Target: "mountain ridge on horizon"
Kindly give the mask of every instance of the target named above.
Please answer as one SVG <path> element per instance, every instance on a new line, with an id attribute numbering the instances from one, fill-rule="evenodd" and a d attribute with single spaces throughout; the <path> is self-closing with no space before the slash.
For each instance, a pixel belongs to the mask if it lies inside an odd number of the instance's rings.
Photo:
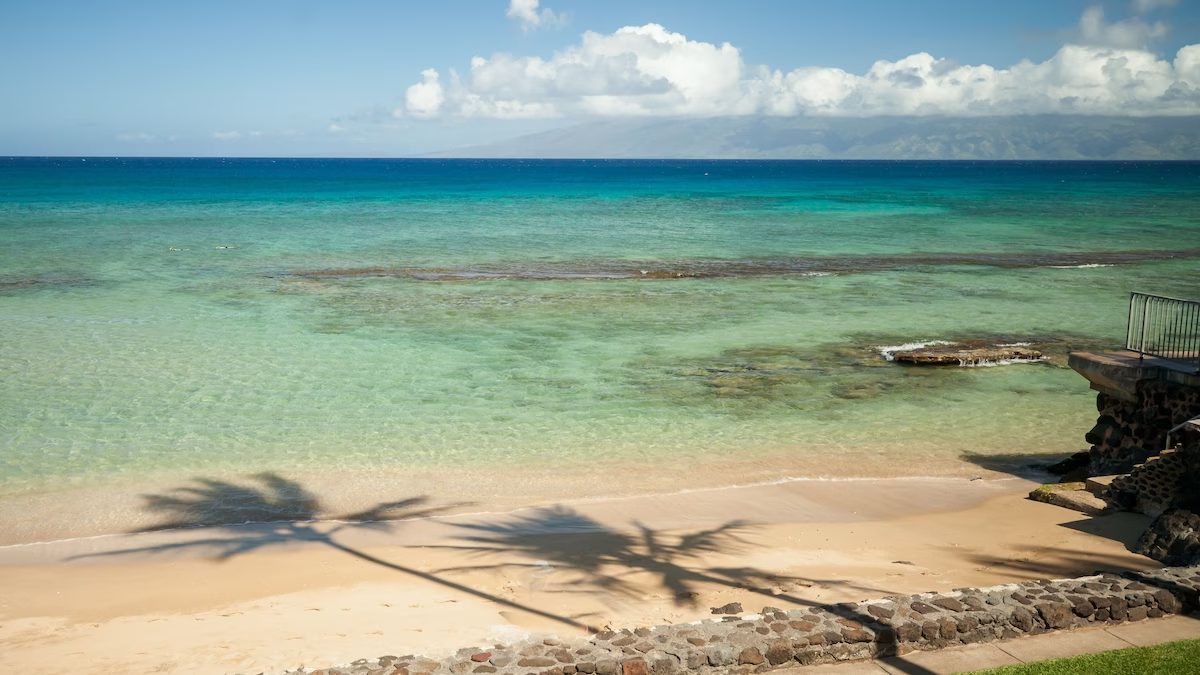
<path id="1" fill-rule="evenodd" d="M 456 158 L 589 159 L 817 159 L 1104 160 L 1200 160 L 1200 116 L 1126 117 L 1078 115 L 1038 115 L 1032 116 L 953 117 L 780 118 L 750 117 L 679 118 L 629 118 L 586 122 L 489 143 L 426 153 L 423 157 Z"/>

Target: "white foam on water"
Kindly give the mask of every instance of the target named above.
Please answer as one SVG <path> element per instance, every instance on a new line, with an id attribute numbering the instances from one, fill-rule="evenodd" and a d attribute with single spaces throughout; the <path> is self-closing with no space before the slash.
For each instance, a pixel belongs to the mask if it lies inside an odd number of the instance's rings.
<path id="1" fill-rule="evenodd" d="M 875 348 L 886 361 L 894 361 L 894 353 L 902 351 L 908 351 L 933 346 L 951 345 L 956 343 L 940 340 L 931 340 L 933 341 L 913 342 L 899 345 L 883 346 L 876 346 Z"/>
<path id="2" fill-rule="evenodd" d="M 1083 269 L 1096 268 L 1113 267 L 1115 264 L 1093 263 L 1086 263 L 1088 264 L 1068 265 L 1051 265 L 1050 268 L 1061 269 Z"/>

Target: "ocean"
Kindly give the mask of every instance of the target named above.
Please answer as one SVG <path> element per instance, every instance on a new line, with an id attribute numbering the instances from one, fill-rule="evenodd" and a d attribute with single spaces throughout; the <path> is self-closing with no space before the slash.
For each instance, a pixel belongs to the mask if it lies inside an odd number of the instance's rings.
<path id="1" fill-rule="evenodd" d="M 0 509 L 13 518 L 20 500 L 145 484 L 179 485 L 198 477 L 253 475 L 344 476 L 331 488 L 354 492 L 419 479 L 423 492 L 518 496 L 529 501 L 677 489 L 778 479 L 993 475 L 1082 449 L 1095 416 L 1094 391 L 1062 362 L 1067 350 L 1121 347 L 1130 290 L 1200 298 L 1200 162 L 683 161 L 6 158 L 0 162 Z M 883 360 L 879 349 L 893 344 L 971 340 L 1046 346 L 1047 362 L 970 368 L 909 368 Z"/>

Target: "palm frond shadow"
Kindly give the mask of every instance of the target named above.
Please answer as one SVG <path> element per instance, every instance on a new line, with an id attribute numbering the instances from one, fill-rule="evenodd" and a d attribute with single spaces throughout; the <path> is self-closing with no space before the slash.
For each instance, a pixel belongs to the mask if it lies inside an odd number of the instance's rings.
<path id="1" fill-rule="evenodd" d="M 323 516 L 319 499 L 299 483 L 268 472 L 250 476 L 252 483 L 244 485 L 222 480 L 203 478 L 193 479 L 194 484 L 177 487 L 165 493 L 142 495 L 145 510 L 166 517 L 158 523 L 134 531 L 144 532 L 228 525 L 263 524 L 285 522 L 312 522 Z M 327 519 L 362 526 L 389 528 L 397 521 L 434 516 L 464 504 L 456 504 L 434 507 L 424 507 L 429 498 L 421 496 L 377 504 L 359 512 L 323 517 Z"/>
<path id="2" fill-rule="evenodd" d="M 858 586 L 844 579 L 812 579 L 778 574 L 752 567 L 724 567 L 706 563 L 709 557 L 745 550 L 751 545 L 742 535 L 754 526 L 736 519 L 715 527 L 684 533 L 662 533 L 636 520 L 626 532 L 611 528 L 564 505 L 538 509 L 528 515 L 454 525 L 463 530 L 462 544 L 440 546 L 469 555 L 500 555 L 501 560 L 515 553 L 528 562 L 481 563 L 428 571 L 388 560 L 340 541 L 338 536 L 349 526 L 393 530 L 406 520 L 439 515 L 462 504 L 431 505 L 425 495 L 381 503 L 355 513 L 319 520 L 323 513 L 319 497 L 299 483 L 273 473 L 261 473 L 244 483 L 204 478 L 159 494 L 143 495 L 146 510 L 164 518 L 158 524 L 134 531 L 140 533 L 185 528 L 204 528 L 214 534 L 85 555 L 77 558 L 194 551 L 221 561 L 269 547 L 301 542 L 320 544 L 369 563 L 490 602 L 501 607 L 527 613 L 576 630 L 595 632 L 601 629 L 584 621 L 594 613 L 566 616 L 505 598 L 446 577 L 446 573 L 488 569 L 557 567 L 579 573 L 582 583 L 556 592 L 586 592 L 640 597 L 639 587 L 627 578 L 632 575 L 649 575 L 657 585 L 671 593 L 676 605 L 695 605 L 699 586 L 708 584 L 741 590 L 793 605 L 813 607 L 819 604 L 779 590 L 788 586 L 824 585 L 879 594 L 880 589 Z M 871 624 L 875 619 L 840 606 L 824 608 L 843 617 Z M 879 641 L 882 649 L 894 648 L 894 636 Z"/>
<path id="3" fill-rule="evenodd" d="M 802 606 L 814 604 L 781 590 L 790 586 L 834 585 L 872 592 L 880 590 L 859 587 L 844 579 L 813 579 L 779 574 L 751 567 L 724 567 L 706 564 L 706 558 L 747 550 L 751 544 L 742 536 L 755 526 L 736 519 L 715 527 L 679 534 L 662 533 L 636 520 L 629 531 L 615 530 L 565 506 L 552 506 L 499 522 L 458 524 L 463 543 L 443 547 L 479 556 L 514 553 L 539 563 L 485 563 L 446 568 L 438 572 L 499 569 L 518 566 L 539 567 L 545 564 L 577 573 L 579 578 L 571 582 L 570 592 L 579 592 L 582 586 L 601 594 L 638 598 L 643 591 L 628 578 L 633 575 L 649 576 L 657 586 L 670 594 L 677 606 L 695 606 L 700 585 L 715 585 L 747 591 L 778 601 Z"/>
<path id="4" fill-rule="evenodd" d="M 318 497 L 299 483 L 273 473 L 263 473 L 252 476 L 247 484 L 207 478 L 195 478 L 193 483 L 159 494 L 143 495 L 145 510 L 165 517 L 160 523 L 133 531 L 139 533 L 188 528 L 216 529 L 217 535 L 77 556 L 73 559 L 140 554 L 161 554 L 182 551 L 203 553 L 218 562 L 269 547 L 299 542 L 322 544 L 369 563 L 402 573 L 512 609 L 538 616 L 578 630 L 598 630 L 578 620 L 500 597 L 426 571 L 387 560 L 339 541 L 337 537 L 348 527 L 367 527 L 389 531 L 401 525 L 402 521 L 437 515 L 466 504 L 428 505 L 429 497 L 421 496 L 381 503 L 360 511 L 318 521 L 323 511 Z"/>
<path id="5" fill-rule="evenodd" d="M 829 606 L 788 593 L 786 587 L 821 585 L 885 596 L 885 590 L 858 585 L 844 579 L 818 579 L 779 574 L 749 566 L 725 567 L 709 563 L 711 557 L 748 550 L 753 544 L 743 536 L 755 526 L 735 519 L 718 526 L 680 534 L 659 532 L 636 520 L 627 531 L 617 530 L 560 504 L 496 522 L 459 524 L 462 543 L 443 547 L 489 558 L 516 552 L 529 563 L 489 562 L 444 569 L 436 572 L 501 569 L 514 567 L 541 568 L 548 566 L 574 572 L 579 577 L 564 588 L 551 590 L 562 593 L 590 592 L 641 598 L 644 589 L 627 578 L 636 575 L 671 594 L 676 606 L 695 606 L 701 586 L 721 586 L 759 595 L 775 603 L 822 609 L 839 617 L 879 627 L 874 647 L 880 655 L 896 654 L 899 645 L 894 630 L 878 625 L 876 618 L 847 605 Z M 931 671 L 899 660 L 903 672 L 927 673 Z"/>

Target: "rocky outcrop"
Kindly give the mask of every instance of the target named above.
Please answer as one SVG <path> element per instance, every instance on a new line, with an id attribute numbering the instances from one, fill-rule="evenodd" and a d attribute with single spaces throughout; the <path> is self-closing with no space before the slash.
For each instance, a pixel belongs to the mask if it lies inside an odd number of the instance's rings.
<path id="1" fill-rule="evenodd" d="M 1160 515 L 1142 535 L 1134 547 L 1134 551 L 1171 565 L 1200 565 L 1200 516 L 1190 511 L 1179 509 L 1172 509 Z"/>
<path id="2" fill-rule="evenodd" d="M 325 675 L 440 675 L 468 673 L 496 673 L 502 675 L 618 675 L 752 673 L 790 666 L 840 662 L 1012 638 L 1056 630 L 1143 620 L 1194 610 L 1200 599 L 1200 567 L 1179 567 L 1120 575 L 1104 574 L 1073 579 L 1024 582 L 986 588 L 890 597 L 877 600 L 788 610 L 765 606 L 759 613 L 724 616 L 721 620 L 606 631 L 582 640 L 537 639 L 514 645 L 462 649 L 450 658 L 438 660 L 412 656 L 390 656 L 317 671 L 295 670 L 290 674 L 321 673 Z"/>
<path id="3" fill-rule="evenodd" d="M 915 363 L 919 360 L 928 361 L 930 365 L 992 365 L 1036 362 L 1055 367 L 1068 367 L 1071 354 L 1081 349 L 1103 350 L 1113 348 L 1110 341 L 1073 333 L 998 333 L 978 334 L 970 335 L 944 335 L 914 340 L 895 335 L 878 335 L 869 350 L 880 354 L 885 361 L 897 361 Z M 906 354 L 901 360 L 896 358 L 898 354 Z"/>
<path id="4" fill-rule="evenodd" d="M 896 352 L 892 353 L 892 360 L 899 362 L 919 365 L 954 366 L 969 366 L 998 364 L 1002 363 L 1040 361 L 1043 357 L 1042 352 L 1025 345 L 966 346 L 962 345 L 937 345 Z"/>
<path id="5" fill-rule="evenodd" d="M 1129 474 L 1116 477 L 1102 494 L 1106 502 L 1113 507 L 1157 516 L 1133 548 L 1137 552 L 1169 565 L 1200 565 L 1200 459 L 1200 432 L 1184 429 L 1181 434 L 1182 443 L 1178 447 L 1160 454 L 1135 467 Z"/>

